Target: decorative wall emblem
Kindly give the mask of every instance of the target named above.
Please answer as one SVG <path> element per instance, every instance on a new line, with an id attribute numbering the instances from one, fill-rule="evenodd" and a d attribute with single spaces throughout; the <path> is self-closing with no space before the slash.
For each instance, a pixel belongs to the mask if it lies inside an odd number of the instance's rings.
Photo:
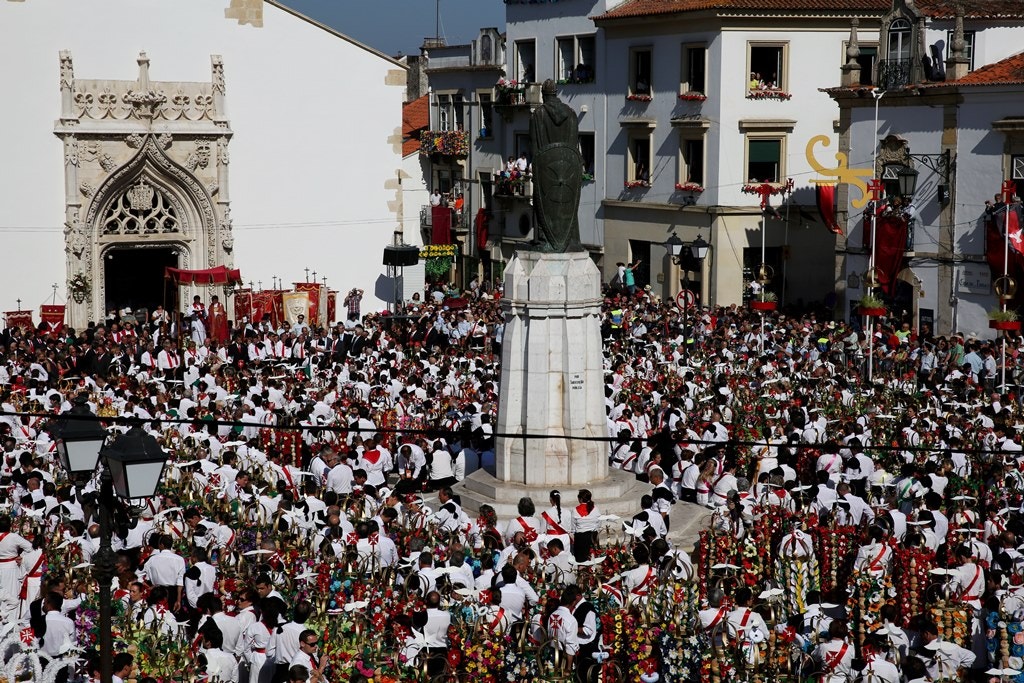
<path id="1" fill-rule="evenodd" d="M 108 207 L 103 219 L 102 234 L 156 234 L 180 232 L 178 212 L 170 198 L 163 192 L 141 178 L 137 184 L 132 186 Z"/>
<path id="2" fill-rule="evenodd" d="M 82 194 L 86 197 L 91 197 L 95 192 L 95 187 L 87 182 L 82 182 L 79 187 Z"/>
<path id="3" fill-rule="evenodd" d="M 195 150 L 190 153 L 184 164 L 189 171 L 194 171 L 198 168 L 207 168 L 211 155 L 211 145 L 209 141 L 201 140 L 197 140 L 195 144 Z"/>
<path id="4" fill-rule="evenodd" d="M 132 210 L 139 211 L 147 210 L 151 208 L 155 192 L 152 186 L 147 184 L 144 179 L 140 179 L 139 183 L 128 190 L 127 194 L 130 204 Z"/>

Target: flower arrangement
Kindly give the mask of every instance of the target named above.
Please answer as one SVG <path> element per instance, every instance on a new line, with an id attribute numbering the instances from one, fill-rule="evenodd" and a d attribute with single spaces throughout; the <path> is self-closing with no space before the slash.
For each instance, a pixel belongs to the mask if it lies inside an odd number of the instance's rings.
<path id="1" fill-rule="evenodd" d="M 688 91 L 678 95 L 678 99 L 684 101 L 699 102 L 703 102 L 707 100 L 707 96 L 705 94 L 698 91 Z"/>
<path id="2" fill-rule="evenodd" d="M 516 80 L 512 79 L 500 78 L 495 85 L 496 90 L 500 93 L 521 92 L 525 87 L 525 85 L 519 84 Z"/>
<path id="3" fill-rule="evenodd" d="M 775 100 L 786 101 L 792 99 L 792 94 L 778 89 L 752 89 L 747 92 L 746 98 L 756 100 L 767 100 L 771 99 Z"/>
<path id="4" fill-rule="evenodd" d="M 469 136 L 467 131 L 461 130 L 452 130 L 450 131 L 422 131 L 420 138 L 420 153 L 424 155 L 439 154 L 447 156 L 462 157 L 468 156 L 469 150 Z"/>
<path id="5" fill-rule="evenodd" d="M 750 305 L 753 310 L 766 312 L 776 310 L 777 306 L 777 297 L 775 293 L 764 289 L 762 289 L 756 297 L 750 301 Z"/>
<path id="6" fill-rule="evenodd" d="M 633 93 L 628 95 L 627 95 L 626 99 L 630 101 L 641 102 L 651 102 L 653 97 L 649 94 L 639 94 Z"/>
<path id="7" fill-rule="evenodd" d="M 624 182 L 624 187 L 627 189 L 650 188 L 650 185 L 649 181 L 641 180 L 628 180 Z"/>
<path id="8" fill-rule="evenodd" d="M 873 316 L 880 316 L 885 315 L 886 311 L 885 304 L 880 298 L 870 294 L 866 294 L 858 301 L 858 307 L 860 315 Z"/>
<path id="9" fill-rule="evenodd" d="M 990 321 L 1005 322 L 1012 322 L 1020 320 L 1017 312 L 1009 309 L 1005 310 L 997 309 L 993 309 L 988 312 L 988 317 Z"/>
<path id="10" fill-rule="evenodd" d="M 785 183 L 776 183 L 768 181 L 762 182 L 753 181 L 742 186 L 741 191 L 746 194 L 753 194 L 774 196 L 781 195 L 792 189 L 793 186 L 791 178 Z"/>
<path id="11" fill-rule="evenodd" d="M 675 188 L 678 191 L 696 193 L 696 194 L 703 193 L 705 189 L 704 186 L 698 183 L 690 182 L 686 182 L 684 183 L 676 183 Z"/>
<path id="12" fill-rule="evenodd" d="M 457 247 L 453 244 L 432 244 L 424 245 L 420 250 L 420 258 L 440 258 L 444 257 L 453 258 L 457 255 Z"/>

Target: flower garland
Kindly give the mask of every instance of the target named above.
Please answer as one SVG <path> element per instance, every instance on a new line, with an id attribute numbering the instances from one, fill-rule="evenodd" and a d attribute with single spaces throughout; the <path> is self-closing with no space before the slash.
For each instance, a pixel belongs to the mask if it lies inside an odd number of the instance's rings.
<path id="1" fill-rule="evenodd" d="M 783 101 L 789 100 L 792 98 L 792 94 L 778 89 L 757 89 L 753 90 L 748 90 L 746 97 L 747 99 L 760 100 L 764 100 L 771 99 Z"/>
<path id="2" fill-rule="evenodd" d="M 704 186 L 698 183 L 688 182 L 684 183 L 676 183 L 675 188 L 677 191 L 690 192 L 698 194 L 703 193 L 705 189 Z"/>
<path id="3" fill-rule="evenodd" d="M 649 188 L 650 186 L 649 181 L 638 180 L 628 181 L 628 180 L 624 182 L 624 186 L 626 189 Z"/>
<path id="4" fill-rule="evenodd" d="M 893 565 L 894 582 L 901 587 L 896 602 L 902 625 L 907 625 L 912 617 L 923 612 L 925 607 L 925 595 L 928 587 L 933 581 L 929 572 L 935 565 L 935 551 L 900 547 L 894 548 Z"/>
<path id="5" fill-rule="evenodd" d="M 966 608 L 961 605 L 952 605 L 941 602 L 930 610 L 933 619 L 938 629 L 938 637 L 942 640 L 953 642 L 970 650 L 971 645 L 971 619 Z M 1020 633 L 1020 650 L 1024 653 L 1024 633 Z"/>
<path id="6" fill-rule="evenodd" d="M 440 257 L 454 258 L 457 254 L 457 247 L 453 244 L 431 244 L 420 247 L 420 258 L 442 258 Z"/>
<path id="7" fill-rule="evenodd" d="M 625 98 L 630 101 L 641 102 L 652 102 L 652 96 L 648 94 L 630 94 Z"/>
<path id="8" fill-rule="evenodd" d="M 822 592 L 827 593 L 845 586 L 848 573 L 848 560 L 852 550 L 860 544 L 860 534 L 857 528 L 852 526 L 837 526 L 833 527 L 819 527 L 813 530 L 813 534 L 816 540 L 816 551 L 820 564 L 820 580 Z"/>
<path id="9" fill-rule="evenodd" d="M 464 157 L 469 155 L 469 136 L 467 131 L 461 130 L 453 130 L 449 131 L 423 131 L 420 136 L 420 151 L 421 155 L 439 154 L 447 156 Z"/>
<path id="10" fill-rule="evenodd" d="M 707 100 L 707 96 L 699 91 L 687 91 L 689 92 L 682 93 L 678 95 L 678 99 L 684 101 L 699 102 L 703 102 Z"/>

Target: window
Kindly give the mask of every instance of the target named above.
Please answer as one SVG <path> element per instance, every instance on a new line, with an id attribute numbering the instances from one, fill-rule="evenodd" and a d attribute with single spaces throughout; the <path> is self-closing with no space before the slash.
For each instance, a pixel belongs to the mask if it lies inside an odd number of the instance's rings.
<path id="1" fill-rule="evenodd" d="M 681 92 L 696 92 L 706 95 L 706 63 L 707 49 L 705 45 L 695 46 L 688 45 L 683 47 L 682 85 Z"/>
<path id="2" fill-rule="evenodd" d="M 784 138 L 763 138 L 747 137 L 747 181 L 752 183 L 767 182 L 778 183 L 783 176 L 783 150 Z"/>
<path id="3" fill-rule="evenodd" d="M 482 92 L 477 94 L 480 107 L 481 117 L 481 130 L 480 135 L 483 137 L 493 137 L 493 106 L 492 97 L 490 92 Z"/>
<path id="4" fill-rule="evenodd" d="M 456 169 L 442 169 L 437 169 L 437 180 L 436 189 L 443 194 L 451 194 L 457 187 L 461 187 L 461 172 Z"/>
<path id="5" fill-rule="evenodd" d="M 120 196 L 111 202 L 104 213 L 102 234 L 151 234 L 181 232 L 175 209 L 169 197 L 160 189 L 149 183 L 144 179 L 140 179 L 137 184 L 132 186 Z"/>
<path id="6" fill-rule="evenodd" d="M 704 186 L 704 141 L 702 137 L 685 137 L 681 139 L 680 154 L 679 184 L 691 183 Z"/>
<path id="7" fill-rule="evenodd" d="M 440 94 L 436 96 L 437 112 L 437 129 L 441 131 L 447 131 L 451 130 L 451 96 L 446 94 Z"/>
<path id="8" fill-rule="evenodd" d="M 492 59 L 492 39 L 490 35 L 485 34 L 481 36 L 480 45 L 480 49 L 481 61 L 485 63 L 490 63 Z"/>
<path id="9" fill-rule="evenodd" d="M 651 166 L 652 152 L 651 148 L 652 138 L 649 132 L 632 135 L 629 140 L 629 153 L 627 161 L 627 182 L 639 182 L 648 187 L 651 179 Z"/>
<path id="10" fill-rule="evenodd" d="M 452 95 L 452 118 L 455 130 L 465 130 L 465 108 L 462 94 L 457 93 Z"/>
<path id="11" fill-rule="evenodd" d="M 964 41 L 964 55 L 968 60 L 968 70 L 971 71 L 974 69 L 974 53 L 975 39 L 976 35 L 975 31 L 964 31 L 963 35 Z M 954 37 L 954 31 L 950 29 L 947 33 L 946 51 L 950 56 L 952 53 L 952 45 Z"/>
<path id="12" fill-rule="evenodd" d="M 861 45 L 859 49 L 860 54 L 856 60 L 860 66 L 860 79 L 859 83 L 862 85 L 872 85 L 877 64 L 878 58 L 878 49 L 877 45 Z"/>
<path id="13" fill-rule="evenodd" d="M 585 83 L 594 81 L 595 53 L 595 41 L 593 36 L 571 36 L 556 39 L 556 73 L 559 83 Z"/>
<path id="14" fill-rule="evenodd" d="M 594 133 L 579 133 L 579 147 L 582 158 L 583 170 L 585 174 L 589 174 L 592 177 L 594 173 L 595 149 L 595 137 Z"/>
<path id="15" fill-rule="evenodd" d="M 788 85 L 786 76 L 787 44 L 769 44 L 751 43 L 748 48 L 749 76 L 748 88 L 752 90 L 761 89 L 788 90 Z"/>
<path id="16" fill-rule="evenodd" d="M 1011 157 L 1011 178 L 1014 180 L 1024 180 L 1024 155 L 1015 155 Z"/>
<path id="17" fill-rule="evenodd" d="M 528 160 L 531 160 L 530 143 L 530 137 L 528 133 L 515 133 L 515 154 L 517 159 L 523 154 L 525 154 Z"/>
<path id="18" fill-rule="evenodd" d="M 906 20 L 901 18 L 894 21 L 890 24 L 888 36 L 888 41 L 887 60 L 892 61 L 905 61 L 911 59 L 911 28 L 910 23 Z"/>
<path id="19" fill-rule="evenodd" d="M 537 81 L 535 70 L 536 66 L 536 44 L 534 40 L 528 40 L 515 42 L 515 79 L 521 83 L 532 83 Z"/>
<path id="20" fill-rule="evenodd" d="M 652 92 L 652 48 L 647 47 L 643 48 L 632 48 L 630 55 L 630 78 L 629 89 L 631 95 L 637 95 L 650 96 Z"/>

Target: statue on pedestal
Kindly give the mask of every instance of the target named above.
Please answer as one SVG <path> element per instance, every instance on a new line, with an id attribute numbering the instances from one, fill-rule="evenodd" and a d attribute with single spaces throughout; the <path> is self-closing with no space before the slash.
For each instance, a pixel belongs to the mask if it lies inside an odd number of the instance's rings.
<path id="1" fill-rule="evenodd" d="M 530 122 L 530 143 L 533 156 L 533 203 L 536 220 L 535 240 L 529 248 L 536 251 L 555 253 L 581 251 L 579 232 L 578 213 L 582 183 L 583 163 L 579 148 L 577 114 L 558 98 L 554 82 L 548 78 L 542 86 L 543 104 L 533 112 Z"/>

